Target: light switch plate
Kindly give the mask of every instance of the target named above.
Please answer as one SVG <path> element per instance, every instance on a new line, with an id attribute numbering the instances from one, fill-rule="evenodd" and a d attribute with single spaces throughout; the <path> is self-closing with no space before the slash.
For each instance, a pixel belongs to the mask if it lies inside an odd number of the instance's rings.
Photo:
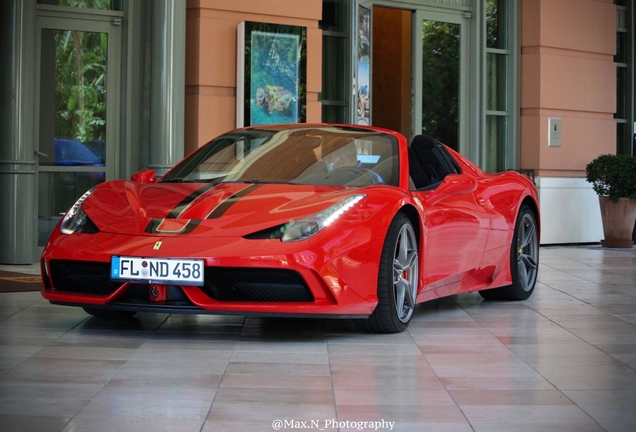
<path id="1" fill-rule="evenodd" d="M 561 147 L 561 139 L 562 131 L 561 122 L 561 118 L 549 118 L 549 128 L 548 147 Z"/>

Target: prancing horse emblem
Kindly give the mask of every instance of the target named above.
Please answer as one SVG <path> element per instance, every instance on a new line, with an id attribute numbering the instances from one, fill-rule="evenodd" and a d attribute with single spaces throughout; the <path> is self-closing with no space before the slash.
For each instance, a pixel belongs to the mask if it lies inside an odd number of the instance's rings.
<path id="1" fill-rule="evenodd" d="M 158 241 L 154 244 L 153 249 L 154 250 L 159 250 L 162 244 L 162 242 L 160 241 Z"/>

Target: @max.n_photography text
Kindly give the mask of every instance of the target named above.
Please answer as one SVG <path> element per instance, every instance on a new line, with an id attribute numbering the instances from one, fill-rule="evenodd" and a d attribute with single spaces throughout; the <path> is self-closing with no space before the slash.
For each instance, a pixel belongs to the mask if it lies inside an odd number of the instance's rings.
<path id="1" fill-rule="evenodd" d="M 374 421 L 355 421 L 345 420 L 341 421 L 333 419 L 316 420 L 318 419 L 308 420 L 280 419 L 275 419 L 272 423 L 272 428 L 277 431 L 282 430 L 309 429 L 321 430 L 342 429 L 350 429 L 362 431 L 369 430 L 387 430 L 391 431 L 395 425 L 395 421 L 387 421 L 383 419 Z"/>

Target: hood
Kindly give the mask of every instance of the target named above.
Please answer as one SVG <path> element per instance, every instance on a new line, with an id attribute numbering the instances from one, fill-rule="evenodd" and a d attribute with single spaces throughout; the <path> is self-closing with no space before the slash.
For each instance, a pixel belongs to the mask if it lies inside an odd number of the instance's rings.
<path id="1" fill-rule="evenodd" d="M 349 188 L 330 186 L 315 186 L 280 184 L 225 183 L 215 185 L 196 183 L 171 183 L 143 184 L 126 181 L 111 181 L 98 186 L 82 205 L 83 210 L 98 228 L 102 232 L 139 235 L 242 236 L 302 218 L 325 209 L 354 191 Z"/>

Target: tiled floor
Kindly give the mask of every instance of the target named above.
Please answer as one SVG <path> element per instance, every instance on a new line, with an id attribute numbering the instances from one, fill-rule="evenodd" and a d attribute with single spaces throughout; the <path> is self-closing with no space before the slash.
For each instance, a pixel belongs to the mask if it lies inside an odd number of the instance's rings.
<path id="1" fill-rule="evenodd" d="M 36 293 L 0 293 L 0 431 L 258 431 L 314 429 L 319 430 L 470 431 L 636 431 L 636 251 L 603 250 L 599 247 L 546 247 L 541 250 L 540 282 L 533 297 L 522 303 L 484 302 L 478 294 L 467 294 L 419 305 L 408 332 L 391 335 L 360 334 L 349 321 L 338 321 L 140 314 L 131 323 L 111 322 L 90 318 L 80 309 L 49 305 Z"/>

